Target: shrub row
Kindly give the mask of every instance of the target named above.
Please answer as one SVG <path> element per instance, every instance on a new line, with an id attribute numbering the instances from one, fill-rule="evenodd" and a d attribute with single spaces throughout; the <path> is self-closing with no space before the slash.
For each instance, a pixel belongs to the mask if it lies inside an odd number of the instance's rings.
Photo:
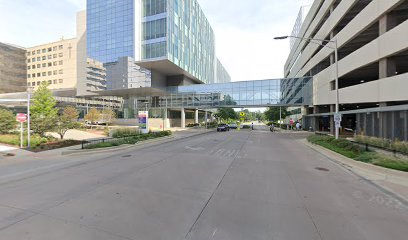
<path id="1" fill-rule="evenodd" d="M 374 152 L 366 151 L 360 147 L 345 139 L 336 139 L 330 136 L 312 135 L 308 137 L 308 141 L 314 144 L 319 145 L 345 156 L 361 162 L 369 163 L 387 168 L 408 172 L 408 162 L 395 158 L 387 156 Z"/>
<path id="2" fill-rule="evenodd" d="M 111 147 L 118 146 L 126 144 L 135 144 L 138 142 L 156 138 L 161 137 L 169 136 L 173 133 L 170 131 L 164 131 L 160 132 L 153 132 L 146 134 L 139 134 L 127 137 L 115 139 L 115 140 L 108 142 L 99 143 L 86 146 L 85 149 L 93 149 Z"/>
<path id="3" fill-rule="evenodd" d="M 367 144 L 377 147 L 384 148 L 389 150 L 396 151 L 403 153 L 408 154 L 408 142 L 405 142 L 397 140 L 393 141 L 386 139 L 371 137 L 361 135 L 357 135 L 359 136 L 356 136 L 355 141 L 360 143 Z"/>

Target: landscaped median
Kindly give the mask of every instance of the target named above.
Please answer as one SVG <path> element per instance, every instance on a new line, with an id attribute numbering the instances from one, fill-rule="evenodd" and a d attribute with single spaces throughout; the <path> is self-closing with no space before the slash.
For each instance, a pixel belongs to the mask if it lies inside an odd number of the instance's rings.
<path id="1" fill-rule="evenodd" d="M 336 139 L 330 136 L 316 135 L 310 135 L 307 140 L 312 143 L 324 147 L 354 160 L 367 163 L 391 169 L 403 171 L 408 172 L 408 161 L 406 160 L 382 154 L 372 151 L 367 151 L 362 147 L 346 139 Z"/>
<path id="2" fill-rule="evenodd" d="M 103 140 L 102 142 L 86 144 L 83 148 L 84 149 L 96 149 L 114 147 L 124 145 L 130 145 L 135 144 L 139 142 L 168 136 L 172 135 L 172 131 L 153 132 L 146 134 L 138 134 L 137 132 L 127 131 L 129 132 L 125 132 L 122 134 L 115 134 L 115 138 Z"/>

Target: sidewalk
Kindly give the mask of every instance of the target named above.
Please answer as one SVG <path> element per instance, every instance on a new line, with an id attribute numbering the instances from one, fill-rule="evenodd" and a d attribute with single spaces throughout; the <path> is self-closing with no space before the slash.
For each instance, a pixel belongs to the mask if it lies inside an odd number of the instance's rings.
<path id="1" fill-rule="evenodd" d="M 29 161 L 50 158 L 61 157 L 65 152 L 74 150 L 78 150 L 82 147 L 79 145 L 73 146 L 46 151 L 36 153 L 22 149 L 11 149 L 4 152 L 0 152 L 0 166 L 4 164 L 9 164 L 15 162 Z M 214 129 L 187 129 L 189 130 L 174 132 L 171 139 L 159 139 L 163 141 L 157 141 L 155 142 L 172 141 L 187 138 L 211 132 L 214 132 Z M 11 153 L 15 155 L 10 157 L 3 156 L 8 153 Z M 116 151 L 114 148 L 110 151 Z M 117 150 L 121 150 L 119 146 Z M 154 142 L 150 143 L 154 145 Z M 150 144 L 149 142 L 145 144 Z M 133 145 L 129 147 L 134 147 Z M 97 153 L 96 151 L 92 153 Z M 82 154 L 87 154 L 86 152 Z"/>
<path id="2" fill-rule="evenodd" d="M 371 183 L 394 195 L 408 203 L 408 172 L 404 172 L 385 168 L 353 160 L 335 152 L 329 150 L 321 146 L 309 143 L 306 139 L 302 139 L 301 142 L 307 146 L 324 155 L 332 161 L 342 166 L 348 170 L 361 177 Z"/>

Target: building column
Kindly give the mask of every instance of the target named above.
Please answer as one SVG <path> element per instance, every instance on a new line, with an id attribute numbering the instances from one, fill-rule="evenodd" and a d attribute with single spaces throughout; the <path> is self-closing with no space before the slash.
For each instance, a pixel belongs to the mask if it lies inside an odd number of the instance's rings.
<path id="1" fill-rule="evenodd" d="M 313 130 L 317 132 L 318 131 L 320 131 L 319 121 L 319 117 L 315 116 L 314 118 L 313 116 L 313 123 L 312 125 L 314 129 Z M 319 108 L 318 106 L 314 106 L 313 109 L 313 114 L 318 114 L 319 112 Z"/>
<path id="2" fill-rule="evenodd" d="M 198 124 L 199 122 L 199 112 L 197 108 L 195 111 L 195 124 Z"/>
<path id="3" fill-rule="evenodd" d="M 377 114 L 379 114 L 378 131 L 378 136 L 381 138 L 386 138 L 387 136 L 387 124 L 388 126 L 386 112 L 380 112 Z M 386 107 L 387 105 L 387 103 L 383 102 L 384 103 L 380 103 L 379 107 Z"/>
<path id="4" fill-rule="evenodd" d="M 334 119 L 334 115 L 330 115 L 330 133 L 334 135 L 335 133 L 335 126 Z M 335 112 L 335 105 L 330 105 L 330 112 L 333 113 Z"/>
<path id="5" fill-rule="evenodd" d="M 208 114 L 206 109 L 205 111 L 205 128 L 207 128 L 208 122 Z"/>
<path id="6" fill-rule="evenodd" d="M 379 60 L 379 79 L 381 79 L 394 76 L 396 75 L 396 65 L 394 60 L 390 58 L 384 58 Z"/>
<path id="7" fill-rule="evenodd" d="M 186 128 L 186 124 L 185 113 L 185 109 L 183 108 L 181 108 L 181 128 L 184 128 L 182 129 Z"/>

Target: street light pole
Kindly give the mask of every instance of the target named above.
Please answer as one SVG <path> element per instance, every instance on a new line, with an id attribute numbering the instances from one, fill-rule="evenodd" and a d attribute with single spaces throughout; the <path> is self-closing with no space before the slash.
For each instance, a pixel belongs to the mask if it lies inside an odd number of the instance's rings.
<path id="1" fill-rule="evenodd" d="M 335 55 L 335 83 L 336 93 L 335 114 L 339 116 L 339 77 L 338 56 L 338 43 L 337 39 L 331 40 L 320 39 L 310 38 L 306 38 L 294 36 L 283 36 L 279 37 L 274 37 L 275 40 L 281 40 L 289 38 L 295 38 L 303 40 L 314 41 L 330 43 L 333 43 L 334 47 L 329 47 L 329 46 L 314 42 L 315 43 L 328 48 L 334 49 Z M 336 123 L 335 130 L 335 138 L 338 139 L 339 137 L 339 127 Z"/>

